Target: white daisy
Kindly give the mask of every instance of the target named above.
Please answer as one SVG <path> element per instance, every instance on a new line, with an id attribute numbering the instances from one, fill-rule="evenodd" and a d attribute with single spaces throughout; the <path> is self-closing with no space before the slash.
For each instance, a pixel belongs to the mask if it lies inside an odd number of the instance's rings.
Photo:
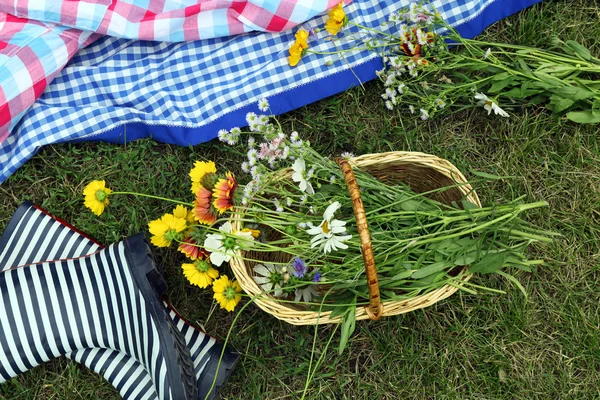
<path id="1" fill-rule="evenodd" d="M 210 259 L 214 265 L 219 266 L 224 262 L 229 262 L 234 255 L 235 257 L 235 252 L 241 248 L 246 248 L 251 246 L 251 242 L 254 240 L 251 232 L 233 231 L 232 224 L 228 221 L 219 227 L 219 230 L 224 234 L 218 233 L 207 235 L 203 246 L 206 250 L 211 252 Z"/>
<path id="2" fill-rule="evenodd" d="M 396 90 L 397 90 L 400 95 L 402 95 L 404 93 L 403 90 L 404 89 L 406 85 L 402 83 L 400 84 L 399 84 Z"/>
<path id="3" fill-rule="evenodd" d="M 250 167 L 248 162 L 244 161 L 241 166 L 242 171 L 246 173 L 250 173 Z"/>
<path id="4" fill-rule="evenodd" d="M 341 152 L 341 157 L 347 160 L 349 160 L 354 157 L 354 154 L 349 152 L 343 152 L 342 154 Z"/>
<path id="5" fill-rule="evenodd" d="M 283 295 L 283 291 L 281 287 L 283 280 L 281 269 L 281 267 L 267 263 L 262 264 L 257 264 L 252 270 L 259 276 L 253 276 L 254 280 L 260 285 L 262 289 L 270 293 L 275 297 L 279 297 Z"/>
<path id="6" fill-rule="evenodd" d="M 425 120 L 429 119 L 429 114 L 426 110 L 422 109 L 420 109 L 421 114 L 420 116 L 421 120 L 425 121 Z"/>
<path id="7" fill-rule="evenodd" d="M 334 219 L 334 214 L 341 206 L 340 202 L 335 202 L 328 206 L 323 215 L 323 220 L 319 226 L 314 226 L 308 222 L 310 228 L 306 232 L 314 237 L 311 240 L 311 248 L 319 246 L 325 255 L 326 254 L 337 249 L 347 249 L 348 247 L 344 242 L 352 238 L 352 235 L 341 235 L 346 232 L 346 222 Z"/>
<path id="8" fill-rule="evenodd" d="M 298 302 L 300 301 L 309 302 L 312 300 L 312 297 L 319 295 L 313 287 L 313 285 L 310 285 L 305 288 L 301 289 L 296 289 L 295 294 L 295 301 Z"/>
<path id="9" fill-rule="evenodd" d="M 314 194 L 314 190 L 310 182 L 308 181 L 309 179 L 308 175 L 306 171 L 306 165 L 304 160 L 300 158 L 297 158 L 292 166 L 293 171 L 292 178 L 294 182 L 298 182 L 300 190 L 309 194 Z"/>
<path id="10" fill-rule="evenodd" d="M 263 112 L 267 112 L 268 111 L 270 106 L 269 105 L 268 100 L 265 98 L 263 98 L 258 101 L 258 106 L 259 110 Z"/>
<path id="11" fill-rule="evenodd" d="M 428 45 L 427 44 L 427 39 L 428 41 L 427 33 L 423 32 L 419 27 L 416 32 L 418 43 L 422 46 Z"/>
<path id="12" fill-rule="evenodd" d="M 386 108 L 389 110 L 393 110 L 393 105 L 391 101 L 387 100 L 385 103 Z"/>
<path id="13" fill-rule="evenodd" d="M 436 98 L 435 101 L 436 105 L 441 109 L 443 109 L 444 108 L 446 104 L 442 99 L 438 98 Z"/>
<path id="14" fill-rule="evenodd" d="M 413 105 L 409 105 L 409 110 L 411 114 L 414 114 L 415 113 L 415 109 Z"/>
<path id="15" fill-rule="evenodd" d="M 222 129 L 218 131 L 218 139 L 222 142 L 226 142 L 228 137 L 228 133 L 229 133 L 226 129 Z"/>
<path id="16" fill-rule="evenodd" d="M 488 111 L 489 116 L 493 110 L 496 115 L 504 117 L 508 117 L 510 115 L 501 108 L 492 100 L 488 98 L 485 94 L 481 93 L 476 93 L 474 99 L 479 100 L 478 105 L 483 105 L 484 109 Z"/>
<path id="17" fill-rule="evenodd" d="M 249 125 L 256 124 L 257 120 L 257 116 L 254 112 L 250 112 L 246 114 L 246 120 Z"/>

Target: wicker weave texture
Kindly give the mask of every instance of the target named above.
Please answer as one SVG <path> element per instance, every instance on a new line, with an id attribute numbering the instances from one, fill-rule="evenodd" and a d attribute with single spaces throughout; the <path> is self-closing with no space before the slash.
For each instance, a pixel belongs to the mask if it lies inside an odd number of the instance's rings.
<path id="1" fill-rule="evenodd" d="M 481 206 L 479 199 L 461 172 L 449 162 L 436 156 L 418 152 L 387 152 L 383 153 L 361 155 L 349 161 L 352 167 L 364 170 L 381 180 L 399 181 L 408 185 L 416 192 L 426 192 L 442 187 L 455 186 L 450 189 L 432 194 L 431 198 L 446 204 L 459 200 L 465 196 L 477 206 Z M 256 296 L 255 303 L 264 311 L 293 325 L 310 325 L 340 322 L 341 317 L 330 318 L 331 312 L 308 311 L 297 305 L 280 301 L 263 291 L 253 278 L 252 265 L 243 259 L 243 253 L 239 252 L 230 262 L 234 274 L 245 292 L 252 297 Z M 454 286 L 448 285 L 411 299 L 387 301 L 382 303 L 382 316 L 398 315 L 429 306 L 450 296 L 459 289 Z M 370 319 L 370 306 L 358 306 L 356 312 L 356 320 Z M 234 217 L 232 222 L 234 231 L 241 229 L 239 219 Z M 462 281 L 470 280 L 471 275 L 462 275 Z M 291 176 L 291 170 L 283 172 Z"/>

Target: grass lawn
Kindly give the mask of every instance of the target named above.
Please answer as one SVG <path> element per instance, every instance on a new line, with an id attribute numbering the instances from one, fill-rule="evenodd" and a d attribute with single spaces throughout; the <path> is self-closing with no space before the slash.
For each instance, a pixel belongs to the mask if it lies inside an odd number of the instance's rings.
<path id="1" fill-rule="evenodd" d="M 527 290 L 527 297 L 500 276 L 475 277 L 475 283 L 508 291 L 505 295 L 490 293 L 472 295 L 460 292 L 434 306 L 397 317 L 359 322 L 345 354 L 337 355 L 337 336 L 305 394 L 310 399 L 600 399 L 600 137 L 597 126 L 584 126 L 553 118 L 540 109 L 510 109 L 511 119 L 488 117 L 483 109 L 468 110 L 444 119 L 417 123 L 400 112 L 387 112 L 379 96 L 383 88 L 375 81 L 282 116 L 287 131 L 298 130 L 325 154 L 336 155 L 346 150 L 358 154 L 396 150 L 421 151 L 448 159 L 468 176 L 471 169 L 514 178 L 483 185 L 476 189 L 484 204 L 502 203 L 525 193 L 527 201 L 547 200 L 549 207 L 535 210 L 526 215 L 537 226 L 563 234 L 551 245 L 539 245 L 531 250 L 531 256 L 548 261 L 534 272 L 515 275 Z M 142 140 L 121 147 L 99 143 L 47 146 L 0 187 L 0 231 L 5 227 L 15 208 L 24 200 L 31 200 L 107 244 L 146 229 L 146 223 L 169 209 L 162 203 L 147 199 L 115 198 L 107 213 L 97 218 L 83 207 L 82 188 L 92 179 L 106 179 L 110 187 L 187 199 L 189 195 L 187 172 L 195 159 L 210 159 L 237 172 L 241 160 L 215 141 L 192 148 L 183 148 Z M 231 345 L 244 356 L 222 395 L 222 399 L 301 399 L 315 337 L 317 357 L 321 355 L 333 327 L 305 327 L 288 326 L 250 304 L 234 325 Z M 570 1 L 546 1 L 490 27 L 484 35 L 494 40 L 546 47 L 554 33 L 564 40 L 575 39 L 600 55 L 600 0 L 574 0 Z M 104 379 L 75 363 L 60 359 L 35 369 L 0 386 L 0 399 L 115 399 L 119 395 Z M 182 314 L 219 338 L 225 337 L 236 315 L 216 308 L 208 291 L 189 286 L 181 272 L 182 255 L 173 250 L 156 251 L 168 274 L 169 298 Z"/>

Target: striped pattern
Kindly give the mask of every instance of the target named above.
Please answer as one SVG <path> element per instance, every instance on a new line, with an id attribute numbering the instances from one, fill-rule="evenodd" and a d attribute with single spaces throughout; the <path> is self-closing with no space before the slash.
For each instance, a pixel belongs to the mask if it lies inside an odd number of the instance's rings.
<path id="1" fill-rule="evenodd" d="M 167 313 L 163 310 L 163 316 L 154 312 L 144 296 L 132 272 L 136 262 L 126 261 L 130 257 L 140 260 L 140 254 L 133 255 L 126 249 L 125 242 L 120 242 L 86 257 L 33 264 L 7 269 L 0 276 L 0 383 L 53 358 L 88 348 L 110 349 L 129 356 L 144 366 L 159 399 L 187 398 L 183 376 L 179 367 L 182 356 L 176 356 L 177 345 L 171 335 L 164 335 Z M 3 263 L 10 262 L 11 266 L 27 258 L 35 259 L 32 249 L 40 249 L 40 255 L 62 255 L 70 252 L 97 249 L 98 245 L 83 239 L 78 235 L 55 226 L 39 215 L 31 220 L 22 217 L 16 227 L 15 234 L 8 238 L 0 256 Z M 110 357 L 91 358 L 89 363 L 98 363 Z M 58 246 L 46 239 L 50 238 L 63 239 Z"/>
<path id="2" fill-rule="evenodd" d="M 41 263 L 7 270 L 0 275 L 0 380 L 7 380 L 53 358 L 84 348 L 104 348 L 116 350 L 135 358 L 139 363 L 146 366 L 160 399 L 173 399 L 172 386 L 181 382 L 168 382 L 167 375 L 169 368 L 175 374 L 178 369 L 177 364 L 173 365 L 175 358 L 171 357 L 170 366 L 165 351 L 176 351 L 160 340 L 158 321 L 149 311 L 147 304 L 125 262 L 127 256 L 124 241 L 86 257 L 62 261 Z"/>
<path id="3" fill-rule="evenodd" d="M 100 250 L 103 246 L 76 230 L 66 222 L 56 219 L 43 211 L 28 203 L 24 203 L 17 211 L 9 223 L 3 237 L 0 240 L 0 271 L 18 266 L 40 262 L 46 260 L 71 258 L 89 254 Z M 115 350 L 97 347 L 77 350 L 64 355 L 84 365 L 101 375 L 115 387 L 125 400 L 141 400 L 158 399 L 151 377 L 141 364 L 134 358 Z M 220 356 L 223 345 L 185 321 L 165 302 L 170 317 L 183 336 L 190 351 L 196 377 L 200 381 L 208 372 L 207 364 Z M 223 382 L 226 377 L 222 376 L 218 381 Z M 231 357 L 231 353 L 227 351 L 225 355 Z M 213 382 L 210 378 L 209 386 Z"/>

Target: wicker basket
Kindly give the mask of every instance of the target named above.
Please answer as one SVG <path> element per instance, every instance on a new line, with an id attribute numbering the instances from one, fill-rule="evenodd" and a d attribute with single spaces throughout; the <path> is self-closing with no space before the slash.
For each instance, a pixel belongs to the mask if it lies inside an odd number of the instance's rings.
<path id="1" fill-rule="evenodd" d="M 413 191 L 421 193 L 444 187 L 455 185 L 454 187 L 432 194 L 431 198 L 446 204 L 459 200 L 465 196 L 476 205 L 481 206 L 477 195 L 468 184 L 461 172 L 449 162 L 432 155 L 416 152 L 389 152 L 363 155 L 351 160 L 352 167 L 366 171 L 381 180 L 393 180 L 400 181 L 410 186 Z M 371 319 L 375 320 L 381 317 L 400 314 L 429 306 L 448 297 L 458 290 L 457 287 L 448 285 L 411 299 L 380 302 L 376 271 L 370 248 L 370 240 L 360 193 L 350 166 L 346 161 L 338 160 L 343 172 L 350 191 L 361 242 L 369 287 L 370 305 L 357 307 L 356 320 Z M 310 325 L 340 322 L 341 317 L 330 318 L 331 311 L 325 312 L 307 311 L 297 304 L 281 302 L 263 291 L 253 278 L 253 264 L 242 259 L 242 254 L 238 253 L 231 261 L 232 270 L 244 291 L 251 296 L 257 296 L 255 302 L 261 309 L 279 319 L 295 325 Z M 233 219 L 233 230 L 240 229 L 239 222 Z M 463 282 L 469 280 L 471 275 L 465 274 L 462 278 Z M 252 256 L 265 256 L 270 253 L 259 253 Z M 283 171 L 291 176 L 292 170 Z"/>

